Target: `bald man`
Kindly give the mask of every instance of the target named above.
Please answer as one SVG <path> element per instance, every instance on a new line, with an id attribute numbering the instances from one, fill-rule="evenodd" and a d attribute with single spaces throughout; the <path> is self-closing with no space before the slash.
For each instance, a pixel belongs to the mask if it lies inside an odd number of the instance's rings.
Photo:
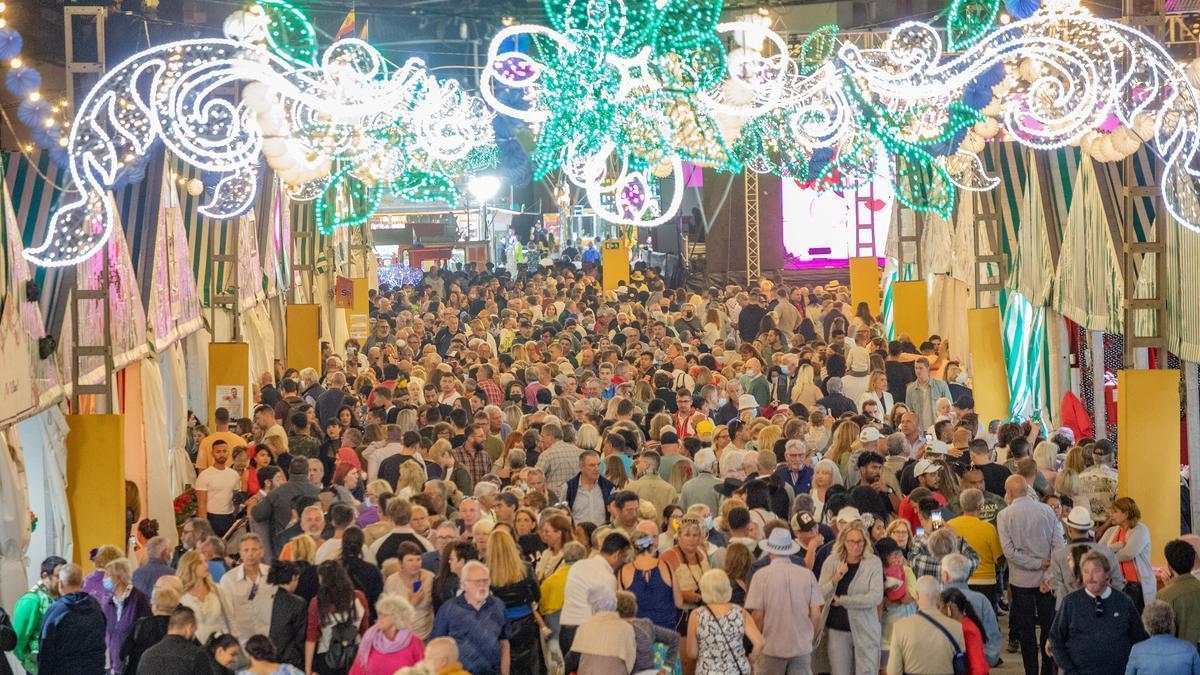
<path id="1" fill-rule="evenodd" d="M 440 674 L 451 675 L 466 674 L 459 661 L 459 653 L 457 645 L 453 639 L 448 637 L 440 637 L 432 640 L 425 646 L 424 659 L 425 664 L 429 666 L 432 671 Z"/>
<path id="2" fill-rule="evenodd" d="M 1048 675 L 1055 672 L 1052 659 L 1045 653 L 1044 646 L 1054 616 L 1055 600 L 1050 587 L 1048 571 L 1052 554 L 1064 546 L 1062 525 L 1050 507 L 1030 497 L 1027 481 L 1019 475 L 1012 475 L 1005 482 L 1005 499 L 1010 505 L 997 514 L 997 524 L 1002 548 L 1009 565 L 1012 596 L 1011 624 L 1018 630 L 1024 667 L 1026 674 L 1039 672 L 1039 653 L 1041 660 L 1041 673 Z M 1035 633 L 1035 628 L 1041 628 L 1040 640 Z"/>

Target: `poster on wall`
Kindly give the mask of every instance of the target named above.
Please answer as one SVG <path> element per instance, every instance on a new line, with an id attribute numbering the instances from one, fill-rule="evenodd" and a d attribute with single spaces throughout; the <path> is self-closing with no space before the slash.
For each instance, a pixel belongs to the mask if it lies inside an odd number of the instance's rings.
<path id="1" fill-rule="evenodd" d="M 370 316 L 367 314 L 350 314 L 349 321 L 348 331 L 351 338 L 362 341 L 367 339 L 371 335 Z"/>
<path id="2" fill-rule="evenodd" d="M 353 282 L 350 278 L 338 276 L 335 282 L 335 307 L 342 309 L 352 309 L 354 305 L 354 289 Z"/>
<path id="3" fill-rule="evenodd" d="M 226 409 L 229 414 L 230 419 L 234 420 L 243 418 L 247 416 L 245 410 L 245 387 L 238 385 L 218 385 L 216 388 L 216 407 Z"/>

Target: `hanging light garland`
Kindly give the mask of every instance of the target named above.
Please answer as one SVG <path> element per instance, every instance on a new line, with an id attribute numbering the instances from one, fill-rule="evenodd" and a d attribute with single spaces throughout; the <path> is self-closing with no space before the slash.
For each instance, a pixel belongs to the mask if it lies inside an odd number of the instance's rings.
<path id="1" fill-rule="evenodd" d="M 7 2 L 0 2 L 0 64 L 6 65 L 9 69 L 4 78 L 6 89 L 19 99 L 16 113 L 19 120 L 30 129 L 32 144 L 24 144 L 20 149 L 26 153 L 34 151 L 34 146 L 49 150 L 53 160 L 60 164 L 65 164 L 68 127 L 66 119 L 68 103 L 65 99 L 51 100 L 42 90 L 42 77 L 37 69 L 25 62 L 22 53 L 24 42 L 22 35 L 7 21 Z"/>
<path id="2" fill-rule="evenodd" d="M 236 217 L 251 208 L 260 177 L 260 154 L 287 186 L 294 200 L 315 200 L 320 231 L 365 223 L 385 193 L 418 200 L 456 200 L 459 177 L 492 165 L 496 160 L 490 113 L 479 98 L 467 95 L 456 84 L 437 81 L 416 58 L 394 69 L 369 43 L 353 38 L 340 40 L 320 52 L 311 25 L 299 10 L 280 0 L 262 0 L 251 9 L 234 12 L 223 24 L 228 38 L 178 41 L 144 50 L 109 71 L 85 97 L 67 143 L 68 167 L 77 195 L 58 206 L 42 244 L 24 250 L 27 258 L 42 266 L 70 265 L 90 257 L 104 244 L 116 220 L 107 191 L 135 169 L 158 141 L 185 162 L 217 178 L 209 187 L 209 198 L 198 210 L 214 220 Z M 244 85 L 240 104 L 213 93 L 229 85 Z"/>

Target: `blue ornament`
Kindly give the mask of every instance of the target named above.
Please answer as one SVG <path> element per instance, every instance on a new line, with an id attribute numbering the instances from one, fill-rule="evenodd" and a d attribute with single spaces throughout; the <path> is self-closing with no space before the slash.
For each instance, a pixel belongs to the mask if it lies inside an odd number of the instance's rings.
<path id="1" fill-rule="evenodd" d="M 17 117 L 25 125 L 35 129 L 44 128 L 44 120 L 51 115 L 51 104 L 43 98 L 36 101 L 24 99 L 19 104 L 17 110 Z"/>
<path id="2" fill-rule="evenodd" d="M 21 53 L 23 46 L 23 38 L 13 27 L 6 27 L 0 30 L 0 60 L 10 60 L 16 57 Z"/>
<path id="3" fill-rule="evenodd" d="M 49 150 L 49 155 L 52 161 L 59 167 L 67 167 L 69 162 L 69 154 L 66 148 L 57 145 Z"/>
<path id="4" fill-rule="evenodd" d="M 965 128 L 959 130 L 952 138 L 929 146 L 925 148 L 927 152 L 934 156 L 949 156 L 955 154 L 969 130 Z"/>
<path id="5" fill-rule="evenodd" d="M 1005 6 L 1008 13 L 1015 19 L 1025 19 L 1030 17 L 1037 11 L 1040 6 L 1040 0 L 1005 0 Z"/>
<path id="6" fill-rule="evenodd" d="M 6 77 L 5 81 L 7 89 L 16 96 L 25 97 L 30 92 L 39 88 L 42 82 L 40 73 L 35 69 L 28 66 L 21 66 L 21 67 L 10 70 Z"/>
<path id="7" fill-rule="evenodd" d="M 824 170 L 826 166 L 832 159 L 834 155 L 834 149 L 829 147 L 819 147 L 813 150 L 808 167 L 808 173 L 804 180 L 809 181 L 816 180 Z"/>
<path id="8" fill-rule="evenodd" d="M 44 148 L 50 148 L 57 147 L 60 136 L 58 128 L 48 129 L 43 126 L 35 126 L 31 126 L 31 138 L 37 146 Z"/>
<path id="9" fill-rule="evenodd" d="M 973 82 L 967 86 L 964 90 L 961 102 L 965 105 L 975 110 L 980 110 L 987 106 L 994 98 L 991 86 L 979 86 Z"/>

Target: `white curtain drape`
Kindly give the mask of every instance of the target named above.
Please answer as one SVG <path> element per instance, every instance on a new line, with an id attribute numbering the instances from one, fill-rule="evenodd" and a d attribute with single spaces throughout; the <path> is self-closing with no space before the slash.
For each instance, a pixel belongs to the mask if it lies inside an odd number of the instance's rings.
<path id="1" fill-rule="evenodd" d="M 211 334 L 206 330 L 199 330 L 188 336 L 184 341 L 184 362 L 186 366 L 185 376 L 179 381 L 186 382 L 187 406 L 200 420 L 208 420 L 207 397 L 208 355 L 208 346 L 211 341 Z"/>
<path id="2" fill-rule="evenodd" d="M 16 600 L 27 588 L 26 565 L 26 551 L 29 541 L 29 506 L 26 477 L 21 447 L 15 440 L 15 434 L 11 427 L 0 434 L 0 604 L 10 613 Z"/>
<path id="3" fill-rule="evenodd" d="M 170 472 L 170 454 L 167 411 L 167 401 L 158 357 L 148 357 L 140 367 L 143 408 L 143 439 L 145 444 L 147 517 L 157 520 L 160 534 L 174 544 L 176 539 L 173 504 L 174 494 L 171 489 Z"/>
<path id="4" fill-rule="evenodd" d="M 67 484 L 65 439 L 69 430 L 64 415 L 58 407 L 54 406 L 16 424 L 16 431 L 26 464 L 26 477 L 29 490 L 29 508 L 38 519 L 37 530 L 33 532 L 28 550 L 31 574 L 36 576 L 36 568 L 48 555 L 58 555 L 70 560 L 73 554 L 73 537 L 66 491 Z"/>
<path id="5" fill-rule="evenodd" d="M 172 498 L 182 493 L 187 486 L 194 483 L 196 476 L 195 469 L 186 452 L 187 432 L 187 418 L 189 391 L 188 378 L 184 358 L 184 349 L 182 344 L 176 343 L 163 354 L 159 367 L 159 371 L 166 404 L 166 424 L 168 448 L 169 481 Z"/>

